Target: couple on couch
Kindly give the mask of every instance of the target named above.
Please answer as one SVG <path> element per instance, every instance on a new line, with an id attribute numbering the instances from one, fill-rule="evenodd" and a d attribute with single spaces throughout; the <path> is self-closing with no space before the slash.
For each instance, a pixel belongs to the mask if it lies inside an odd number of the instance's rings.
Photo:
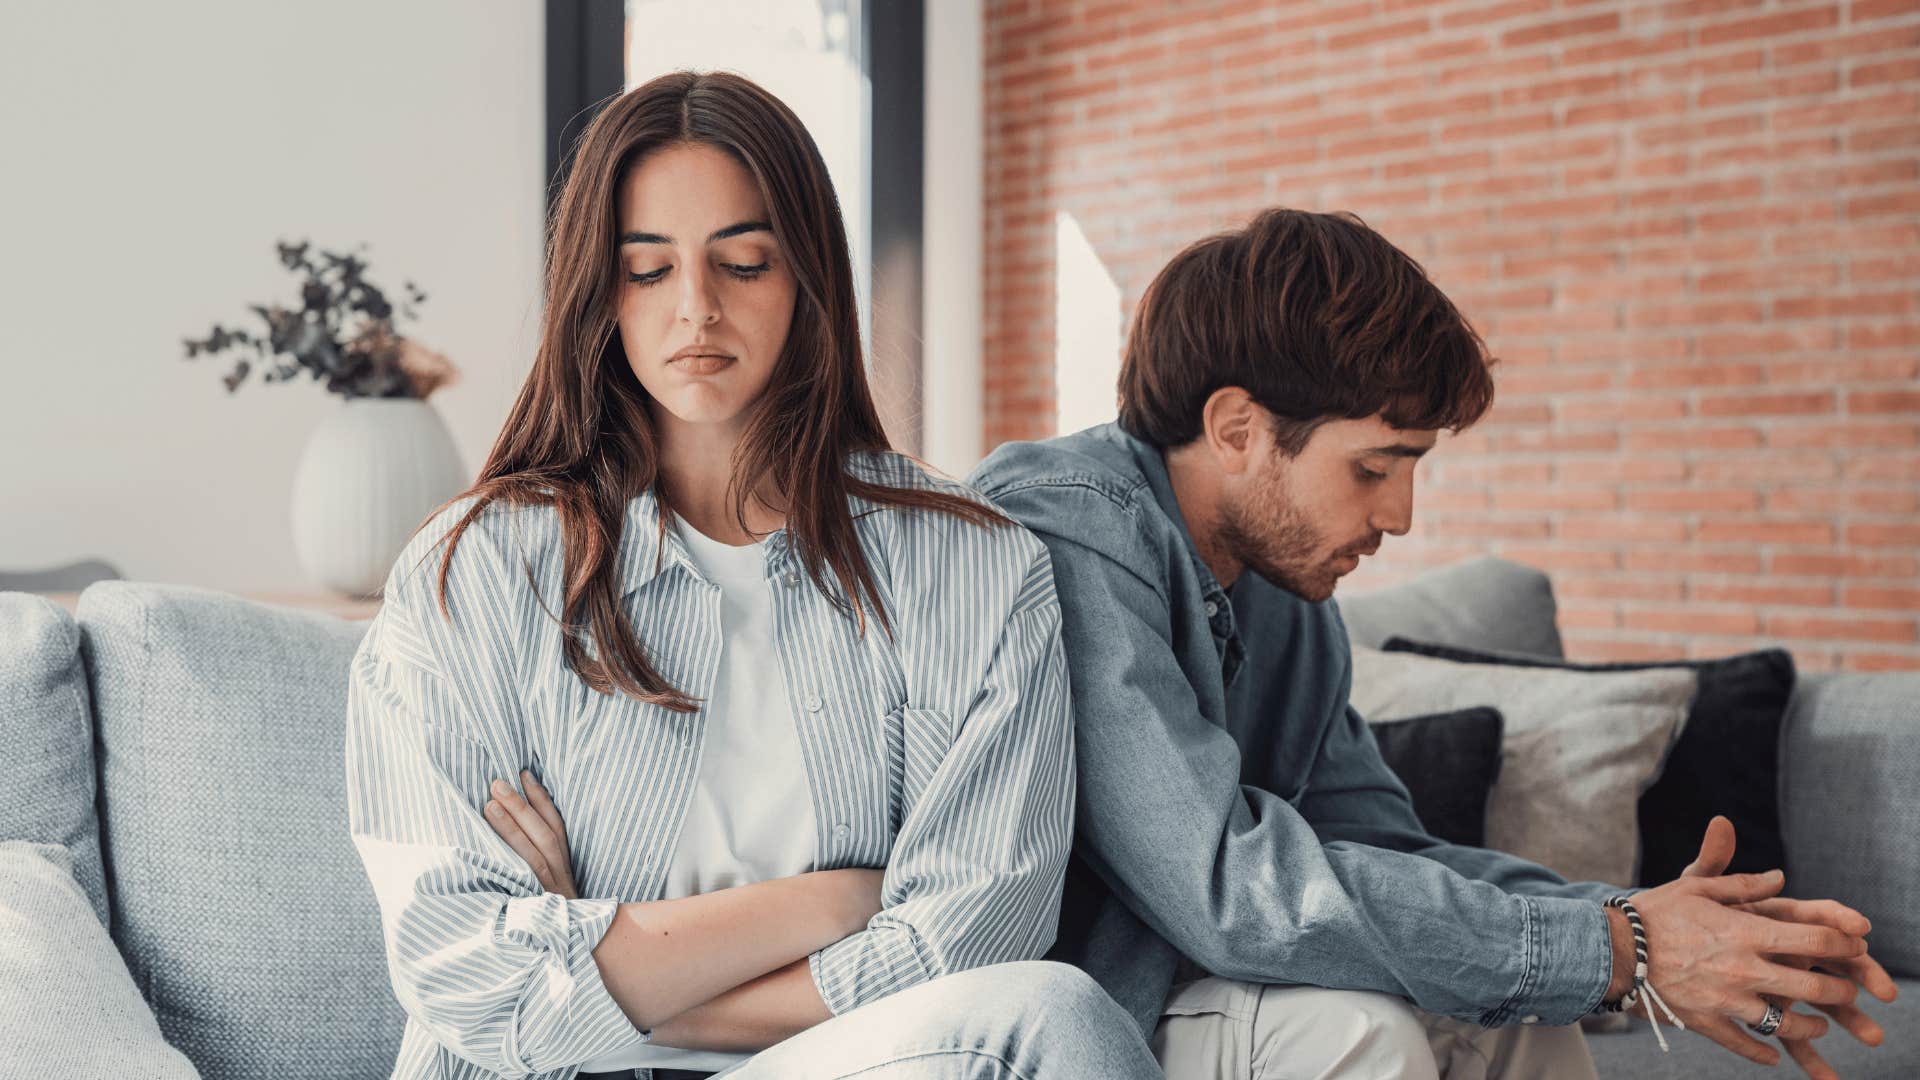
<path id="1" fill-rule="evenodd" d="M 536 362 L 474 487 L 423 524 L 389 575 L 384 605 L 353 660 L 346 753 L 350 826 L 382 911 L 393 988 L 409 1017 L 394 1076 L 917 1077 L 1582 1077 L 1595 1071 L 1575 1020 L 1624 999 L 1758 1062 L 1778 1060 L 1754 1025 L 1816 1076 L 1828 1019 L 1782 1007 L 1807 1001 L 1868 1043 L 1883 1035 L 1852 1003 L 1858 987 L 1887 998 L 1893 985 L 1866 951 L 1867 920 L 1837 902 L 1783 899 L 1779 874 L 1723 876 L 1735 837 L 1717 820 L 1685 877 L 1607 906 L 1621 890 L 1428 836 L 1348 699 L 1351 657 L 1332 593 L 1339 578 L 1411 520 L 1414 466 L 1438 435 L 1476 422 L 1494 396 L 1483 343 L 1416 264 L 1354 218 L 1276 209 L 1180 253 L 1145 293 L 1126 349 L 1118 424 L 995 451 L 962 487 L 889 450 L 866 383 L 845 228 L 818 149 L 783 103 L 735 75 L 675 73 L 620 95 L 584 133 L 550 226 L 543 332 Z"/>

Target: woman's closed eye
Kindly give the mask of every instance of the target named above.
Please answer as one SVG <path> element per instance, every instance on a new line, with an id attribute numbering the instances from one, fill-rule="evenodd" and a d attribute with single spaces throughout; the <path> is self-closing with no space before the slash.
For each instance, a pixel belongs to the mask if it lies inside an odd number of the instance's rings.
<path id="1" fill-rule="evenodd" d="M 719 264 L 721 268 L 736 279 L 747 281 L 760 277 L 770 269 L 771 263 L 764 261 L 758 264 L 746 265 L 726 263 Z M 627 277 L 628 281 L 640 285 L 653 285 L 664 279 L 671 267 L 670 266 L 643 273 L 628 272 Z"/>

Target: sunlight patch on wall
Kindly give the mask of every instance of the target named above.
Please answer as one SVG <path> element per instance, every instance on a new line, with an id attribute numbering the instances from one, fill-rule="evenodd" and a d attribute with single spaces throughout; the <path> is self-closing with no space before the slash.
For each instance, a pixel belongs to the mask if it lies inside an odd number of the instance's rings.
<path id="1" fill-rule="evenodd" d="M 1075 219 L 1064 211 L 1056 213 L 1055 264 L 1055 333 L 1056 433 L 1067 433 L 1112 420 L 1117 413 L 1116 390 L 1119 371 L 1122 315 L 1120 289 Z"/>

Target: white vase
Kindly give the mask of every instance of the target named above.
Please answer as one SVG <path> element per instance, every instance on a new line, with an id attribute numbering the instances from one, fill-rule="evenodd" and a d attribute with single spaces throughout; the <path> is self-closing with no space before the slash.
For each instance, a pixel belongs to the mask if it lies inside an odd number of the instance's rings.
<path id="1" fill-rule="evenodd" d="M 353 598 L 378 594 L 393 563 L 418 525 L 440 504 L 465 489 L 470 481 L 445 423 L 425 401 L 412 398 L 349 398 L 312 432 L 296 469 L 292 490 L 292 527 L 297 557 L 310 576 L 331 590 Z"/>

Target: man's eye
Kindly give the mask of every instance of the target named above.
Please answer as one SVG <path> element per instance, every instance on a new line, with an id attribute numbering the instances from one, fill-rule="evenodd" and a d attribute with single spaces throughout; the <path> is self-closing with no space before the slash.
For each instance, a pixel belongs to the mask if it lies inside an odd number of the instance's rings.
<path id="1" fill-rule="evenodd" d="M 1387 474 L 1362 467 L 1357 467 L 1356 472 L 1359 479 L 1370 482 L 1384 480 Z"/>

